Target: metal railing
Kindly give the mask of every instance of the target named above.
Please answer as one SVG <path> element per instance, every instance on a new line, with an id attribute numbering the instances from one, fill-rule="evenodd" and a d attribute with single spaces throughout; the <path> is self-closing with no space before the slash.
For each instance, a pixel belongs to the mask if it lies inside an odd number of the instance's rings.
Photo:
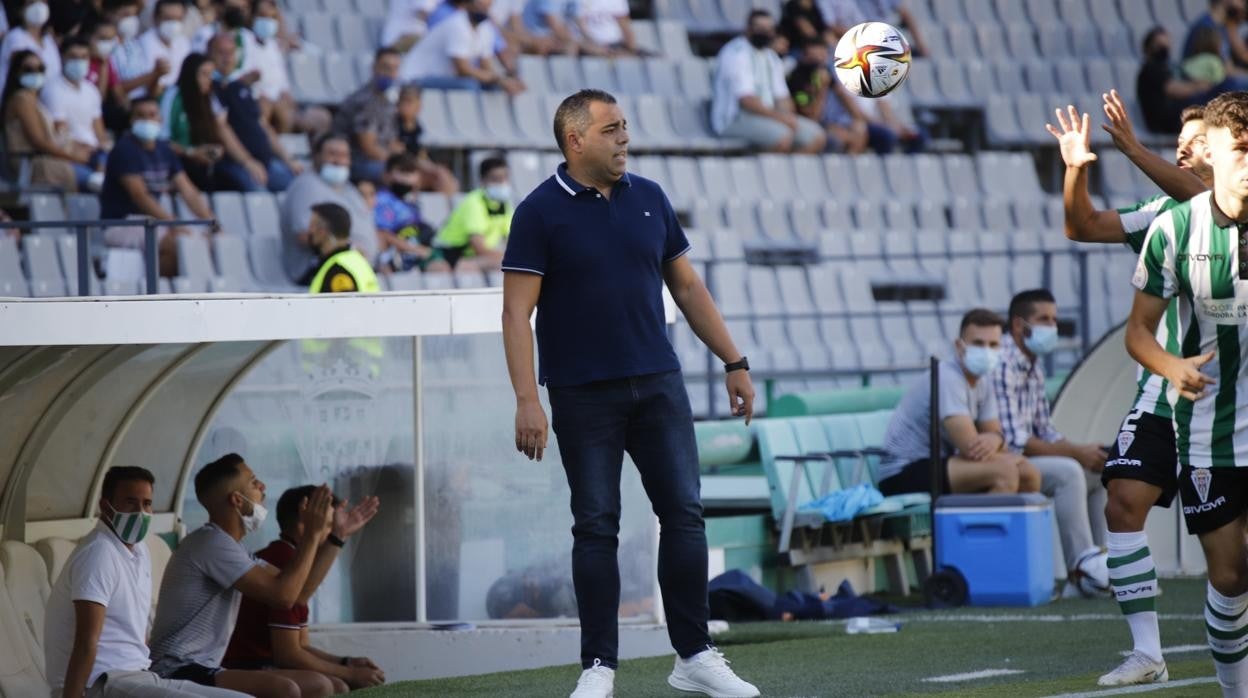
<path id="1" fill-rule="evenodd" d="M 1078 298 L 1077 307 L 1059 306 L 1059 326 L 1074 317 L 1074 347 L 1068 341 L 1060 350 L 1084 355 L 1098 339 L 1091 336 L 1090 302 L 1088 289 L 1089 257 L 1095 250 L 1073 247 L 1068 250 L 1002 250 L 978 252 L 952 252 L 936 256 L 911 253 L 860 255 L 837 255 L 803 254 L 787 263 L 757 263 L 757 258 L 748 254 L 744 257 L 700 260 L 704 280 L 713 297 L 720 298 L 716 267 L 728 264 L 744 264 L 777 268 L 799 266 L 805 268 L 824 263 L 844 264 L 904 260 L 919 261 L 998 258 L 1012 259 L 1038 258 L 1041 265 L 1041 287 L 1053 290 L 1054 257 L 1070 257 L 1077 266 Z M 925 361 L 914 365 L 897 365 L 885 367 L 833 368 L 818 370 L 774 370 L 767 368 L 751 369 L 752 378 L 762 381 L 764 394 L 769 404 L 775 395 L 777 381 L 819 379 L 860 378 L 864 387 L 870 384 L 872 375 L 920 372 L 928 367 Z M 854 319 L 852 318 L 912 317 L 916 312 L 901 305 L 906 301 L 876 300 L 880 303 L 898 303 L 897 307 L 869 311 L 844 309 L 798 313 L 724 313 L 725 321 Z M 704 348 L 705 357 L 704 372 L 698 373 L 686 372 L 686 378 L 706 381 L 708 417 L 715 418 L 724 415 L 717 407 L 722 387 L 715 378 L 722 376 L 717 358 L 710 350 Z M 947 281 L 940 273 L 905 280 L 898 275 L 882 276 L 871 281 L 906 281 L 939 283 L 943 290 Z M 1003 318 L 1010 298 L 998 299 L 982 299 L 978 304 L 1001 312 Z M 1051 376 L 1055 367 L 1055 355 L 1044 356 L 1044 369 Z M 938 298 L 920 300 L 931 304 L 950 303 L 947 295 Z"/>
<path id="2" fill-rule="evenodd" d="M 89 274 L 93 273 L 91 261 L 90 239 L 92 230 L 120 227 L 144 227 L 144 245 L 141 251 L 144 257 L 145 287 L 147 295 L 159 294 L 159 256 L 157 248 L 157 229 L 164 227 L 198 226 L 211 227 L 217 224 L 216 220 L 202 219 L 159 220 L 150 218 L 132 219 L 45 221 L 6 221 L 0 227 L 28 231 L 52 229 L 73 229 L 76 235 L 78 296 L 90 296 L 90 279 Z"/>

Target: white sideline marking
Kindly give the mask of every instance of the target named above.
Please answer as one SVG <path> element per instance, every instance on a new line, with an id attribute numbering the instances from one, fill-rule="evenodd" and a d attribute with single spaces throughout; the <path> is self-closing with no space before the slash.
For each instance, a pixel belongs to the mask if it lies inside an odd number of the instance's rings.
<path id="1" fill-rule="evenodd" d="M 1104 696 L 1109 696 L 1144 693 L 1181 687 L 1216 683 L 1217 679 L 1212 677 L 1197 678 L 1140 685 L 1128 686 L 1097 691 L 1053 695 L 1045 698 L 1098 698 Z"/>
<path id="2" fill-rule="evenodd" d="M 924 678 L 922 681 L 927 682 L 959 682 L 992 677 L 1018 674 L 1025 673 L 1021 670 L 1005 669 L 986 669 L 973 672 L 969 672 L 935 677 Z"/>
<path id="3" fill-rule="evenodd" d="M 1008 622 L 1057 622 L 1119 620 L 1124 616 L 1118 613 L 1103 613 L 1101 614 L 1082 614 L 1062 615 L 1058 614 L 1036 615 L 1028 615 L 1018 614 L 1014 615 L 962 614 L 936 615 L 903 615 L 900 619 L 912 621 L 943 622 L 974 622 L 985 623 Z M 1159 620 L 1168 621 L 1183 621 L 1204 620 L 1204 614 L 1159 614 Z"/>
<path id="4" fill-rule="evenodd" d="M 1181 645 L 1172 647 L 1162 648 L 1163 655 L 1205 651 L 1209 649 L 1208 644 L 1193 644 L 1189 645 Z M 1123 651 L 1119 653 L 1124 657 L 1131 655 L 1132 651 Z"/>

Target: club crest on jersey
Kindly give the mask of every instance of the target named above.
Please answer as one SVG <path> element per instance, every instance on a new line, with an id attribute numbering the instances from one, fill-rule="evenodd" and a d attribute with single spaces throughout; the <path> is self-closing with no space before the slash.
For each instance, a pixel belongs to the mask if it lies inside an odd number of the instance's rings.
<path id="1" fill-rule="evenodd" d="M 1191 473 L 1191 477 L 1193 484 L 1202 503 L 1207 503 L 1212 476 L 1210 470 L 1206 468 L 1194 468 Z"/>
<path id="2" fill-rule="evenodd" d="M 1143 287 L 1147 282 L 1147 271 L 1142 263 L 1137 265 L 1132 281 L 1134 286 L 1137 288 Z"/>
<path id="3" fill-rule="evenodd" d="M 1117 439 L 1118 451 L 1120 455 L 1125 455 L 1128 451 L 1133 443 L 1135 437 L 1133 433 L 1128 431 L 1121 431 L 1118 435 Z"/>

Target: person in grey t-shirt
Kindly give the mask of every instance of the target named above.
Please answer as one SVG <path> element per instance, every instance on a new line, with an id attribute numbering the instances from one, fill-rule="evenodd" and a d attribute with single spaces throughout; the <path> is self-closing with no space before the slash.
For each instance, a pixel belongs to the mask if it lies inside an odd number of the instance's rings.
<path id="1" fill-rule="evenodd" d="M 995 313 L 984 309 L 973 309 L 964 315 L 955 345 L 956 361 L 942 360 L 939 365 L 939 415 L 941 427 L 941 493 L 1009 493 L 1038 491 L 1040 480 L 1038 472 L 1024 457 L 1006 451 L 991 382 L 985 378 L 999 360 L 1002 335 L 1002 320 Z M 931 413 L 930 377 L 925 375 L 906 392 L 891 419 L 885 435 L 884 448 L 887 453 L 881 464 L 879 489 L 886 495 L 931 491 L 930 419 Z"/>
<path id="2" fill-rule="evenodd" d="M 223 670 L 219 667 L 235 625 L 242 594 L 272 606 L 288 608 L 299 599 L 312 569 L 327 569 L 337 552 L 327 543 L 334 520 L 333 494 L 322 485 L 306 501 L 299 514 L 305 533 L 299 542 L 293 562 L 280 571 L 256 559 L 240 544 L 243 536 L 259 527 L 267 513 L 262 503 L 266 488 L 239 454 L 229 454 L 205 466 L 195 477 L 196 497 L 209 513 L 209 522 L 185 538 L 171 557 L 165 572 L 150 641 L 152 670 L 163 677 L 234 690 L 257 696 L 321 696 L 333 694 L 333 685 L 325 675 L 309 671 L 279 670 L 247 671 Z"/>

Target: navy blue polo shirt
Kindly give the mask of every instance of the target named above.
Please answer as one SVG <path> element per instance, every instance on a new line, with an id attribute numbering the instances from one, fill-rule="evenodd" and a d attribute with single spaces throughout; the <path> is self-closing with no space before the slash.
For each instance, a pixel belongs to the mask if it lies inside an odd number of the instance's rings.
<path id="1" fill-rule="evenodd" d="M 596 190 L 573 180 L 562 163 L 553 176 L 538 186 L 515 210 L 502 266 L 504 272 L 540 274 L 543 278 L 537 306 L 536 333 L 539 361 L 539 382 L 550 387 L 574 386 L 590 382 L 677 370 L 680 365 L 667 335 L 662 294 L 664 265 L 688 252 L 689 244 L 669 200 L 656 182 L 628 173 L 616 184 L 608 200 Z"/>

